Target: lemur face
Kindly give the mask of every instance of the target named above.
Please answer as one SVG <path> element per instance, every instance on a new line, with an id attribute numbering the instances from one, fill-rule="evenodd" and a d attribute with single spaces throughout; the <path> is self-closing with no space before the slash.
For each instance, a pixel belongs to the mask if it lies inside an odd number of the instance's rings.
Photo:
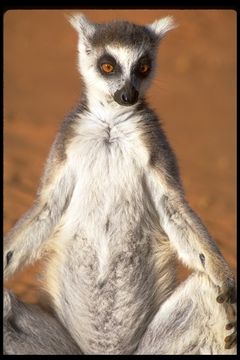
<path id="1" fill-rule="evenodd" d="M 79 42 L 78 46 L 79 54 L 79 70 L 89 93 L 100 101 L 106 100 L 109 102 L 115 102 L 122 106 L 130 106 L 135 104 L 144 94 L 149 85 L 154 72 L 157 46 L 160 40 L 167 31 L 175 27 L 171 18 L 169 17 L 156 21 L 152 24 L 144 26 L 137 25 L 124 21 L 115 21 L 108 24 L 92 24 L 82 15 L 76 15 L 70 19 L 70 21 L 79 34 Z"/>
<path id="2" fill-rule="evenodd" d="M 150 76 L 153 66 L 153 60 L 149 51 L 140 52 L 134 49 L 131 49 L 127 47 L 115 47 L 110 45 L 105 47 L 102 53 L 97 60 L 96 67 L 97 77 L 104 80 L 107 92 L 111 98 L 119 104 L 125 106 L 129 106 L 134 104 L 138 101 L 139 93 L 141 94 L 145 85 L 149 82 Z"/>

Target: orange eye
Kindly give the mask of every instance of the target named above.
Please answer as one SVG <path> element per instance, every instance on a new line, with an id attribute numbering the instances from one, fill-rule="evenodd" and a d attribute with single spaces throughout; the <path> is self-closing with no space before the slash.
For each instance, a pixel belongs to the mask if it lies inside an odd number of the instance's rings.
<path id="1" fill-rule="evenodd" d="M 139 68 L 139 72 L 143 74 L 147 73 L 149 71 L 150 67 L 149 65 L 145 64 L 140 64 Z"/>
<path id="2" fill-rule="evenodd" d="M 111 64 L 105 63 L 101 65 L 101 69 L 106 73 L 111 73 L 113 70 L 113 66 Z"/>

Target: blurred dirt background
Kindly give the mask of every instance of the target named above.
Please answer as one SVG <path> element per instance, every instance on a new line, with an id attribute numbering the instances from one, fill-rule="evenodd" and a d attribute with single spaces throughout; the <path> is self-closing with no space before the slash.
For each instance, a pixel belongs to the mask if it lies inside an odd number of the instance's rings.
<path id="1" fill-rule="evenodd" d="M 173 15 L 179 27 L 170 33 L 162 42 L 160 46 L 156 78 L 148 94 L 149 102 L 161 117 L 169 139 L 177 155 L 188 201 L 205 223 L 233 270 L 236 269 L 236 87 L 236 12 L 229 10 L 152 10 L 83 10 L 92 21 L 102 22 L 114 19 L 126 19 L 143 25 L 166 15 Z M 5 234 L 32 204 L 38 185 L 44 162 L 60 122 L 77 102 L 81 91 L 81 81 L 77 71 L 77 35 L 66 19 L 65 14 L 72 14 L 74 10 L 11 10 L 4 15 L 4 228 Z M 43 266 L 40 262 L 18 274 L 5 285 L 11 288 L 26 301 L 34 303 L 42 301 L 38 278 L 38 274 Z M 184 279 L 188 273 L 181 265 L 179 271 L 179 280 Z"/>

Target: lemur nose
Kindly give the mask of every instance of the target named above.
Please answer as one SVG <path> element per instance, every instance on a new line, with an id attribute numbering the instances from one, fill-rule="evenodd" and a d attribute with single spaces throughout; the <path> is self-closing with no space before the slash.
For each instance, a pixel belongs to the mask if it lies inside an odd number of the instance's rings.
<path id="1" fill-rule="evenodd" d="M 135 87 L 130 84 L 126 84 L 122 89 L 116 91 L 114 95 L 114 100 L 121 105 L 128 106 L 132 105 L 136 103 L 138 99 L 138 92 L 135 88 Z"/>

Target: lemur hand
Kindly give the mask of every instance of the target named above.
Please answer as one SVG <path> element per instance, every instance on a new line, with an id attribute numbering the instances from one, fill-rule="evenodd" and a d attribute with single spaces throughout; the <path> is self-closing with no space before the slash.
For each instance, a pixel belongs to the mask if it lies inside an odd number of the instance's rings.
<path id="1" fill-rule="evenodd" d="M 218 303 L 235 303 L 236 301 L 235 280 L 234 275 L 231 269 L 223 257 L 216 253 L 212 253 L 209 258 L 206 262 L 206 271 L 214 284 L 218 286 L 219 290 L 219 294 L 216 299 Z"/>
<path id="2" fill-rule="evenodd" d="M 216 298 L 217 302 L 222 303 L 229 303 L 231 304 L 236 303 L 236 295 L 235 282 L 233 276 L 232 277 L 228 277 L 224 282 L 220 289 L 220 295 Z"/>
<path id="3" fill-rule="evenodd" d="M 3 256 L 3 264 L 4 276 L 4 280 L 6 280 L 7 279 L 9 274 L 9 270 L 8 268 L 10 263 L 12 259 L 13 251 L 7 250 L 5 248 Z"/>
<path id="4" fill-rule="evenodd" d="M 4 252 L 4 257 L 3 262 L 4 268 L 3 266 L 4 272 L 4 281 L 8 280 L 15 272 L 18 268 L 21 263 L 22 255 L 22 249 L 18 249 L 17 246 L 17 244 L 16 244 L 14 245 L 13 245 L 5 247 Z"/>

